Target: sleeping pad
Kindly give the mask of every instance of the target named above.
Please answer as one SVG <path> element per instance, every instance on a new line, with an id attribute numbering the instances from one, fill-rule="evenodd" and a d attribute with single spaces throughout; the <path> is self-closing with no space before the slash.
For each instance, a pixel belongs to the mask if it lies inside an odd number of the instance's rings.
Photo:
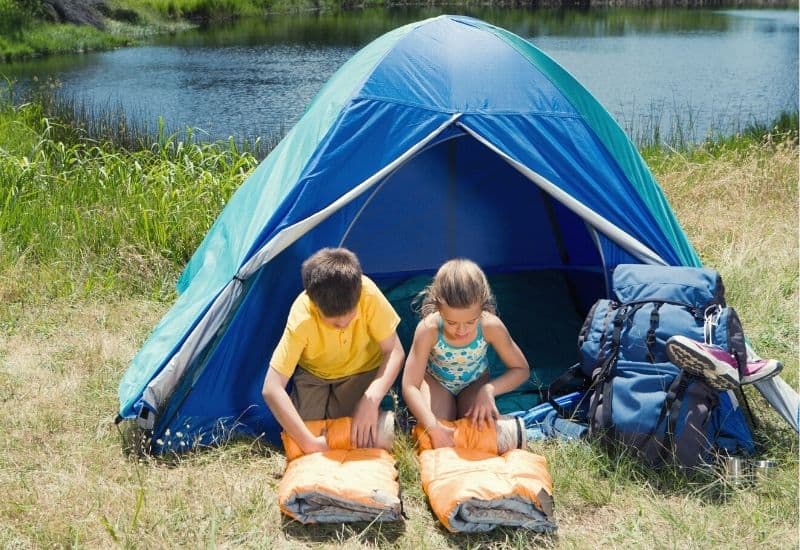
<path id="1" fill-rule="evenodd" d="M 421 480 L 433 511 L 445 527 L 452 532 L 482 532 L 491 530 L 498 526 L 515 526 L 542 532 L 556 531 L 553 515 L 552 481 L 545 458 L 527 451 L 524 425 L 520 418 L 499 418 L 493 428 L 487 427 L 480 431 L 469 419 L 460 419 L 453 422 L 441 422 L 455 428 L 455 447 L 433 449 L 430 438 L 421 426 L 415 426 L 413 434 L 416 441 Z"/>
<path id="2" fill-rule="evenodd" d="M 337 523 L 363 521 L 401 521 L 402 510 L 394 458 L 387 451 L 391 448 L 394 438 L 394 415 L 390 412 L 382 411 L 379 416 L 377 440 L 372 448 L 352 448 L 350 440 L 351 417 L 334 419 L 307 421 L 306 425 L 315 436 L 325 434 L 330 451 L 305 454 L 294 440 L 284 431 L 281 435 L 287 459 L 287 467 L 278 488 L 278 503 L 283 513 L 303 523 Z"/>

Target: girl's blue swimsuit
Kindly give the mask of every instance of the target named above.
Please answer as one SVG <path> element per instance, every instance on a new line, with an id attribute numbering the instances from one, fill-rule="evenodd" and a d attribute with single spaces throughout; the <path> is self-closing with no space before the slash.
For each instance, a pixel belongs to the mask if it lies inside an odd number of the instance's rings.
<path id="1" fill-rule="evenodd" d="M 437 340 L 430 352 L 427 367 L 427 372 L 452 394 L 456 395 L 467 386 L 479 378 L 488 368 L 487 352 L 489 343 L 484 338 L 480 321 L 478 321 L 476 338 L 471 342 L 463 346 L 454 346 L 446 342 L 443 335 L 443 322 L 440 318 Z"/>

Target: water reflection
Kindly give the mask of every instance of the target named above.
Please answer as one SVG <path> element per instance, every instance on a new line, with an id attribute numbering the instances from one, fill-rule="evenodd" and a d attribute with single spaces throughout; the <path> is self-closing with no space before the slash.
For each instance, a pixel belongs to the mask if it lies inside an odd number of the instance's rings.
<path id="1" fill-rule="evenodd" d="M 656 133 L 683 132 L 689 140 L 701 139 L 712 129 L 728 133 L 752 122 L 768 122 L 783 110 L 796 110 L 798 93 L 798 13 L 792 10 L 630 9 L 578 10 L 471 8 L 455 11 L 491 22 L 532 41 L 578 78 L 639 142 Z M 444 10 L 432 8 L 397 9 L 271 17 L 159 37 L 144 46 L 94 54 L 55 57 L 0 66 L 0 73 L 18 80 L 20 90 L 30 85 L 35 75 L 40 83 L 48 75 L 60 80 L 63 92 L 94 109 L 124 109 L 130 118 L 154 125 L 162 114 L 169 128 L 196 127 L 209 139 L 269 137 L 282 133 L 296 121 L 324 82 L 361 47 L 383 33 L 407 23 L 439 15 Z"/>
<path id="2" fill-rule="evenodd" d="M 712 11 L 676 9 L 596 9 L 583 11 L 563 9 L 539 9 L 533 10 L 490 8 L 451 7 L 446 9 L 438 8 L 414 8 L 372 9 L 334 14 L 302 14 L 289 17 L 268 17 L 262 20 L 249 20 L 157 38 L 154 43 L 192 47 L 207 46 L 285 44 L 361 46 L 384 33 L 402 25 L 447 13 L 466 15 L 486 21 L 525 37 L 548 36 L 572 36 L 576 37 L 617 36 L 632 33 L 667 33 L 701 31 L 726 31 L 731 23 L 731 18 L 726 14 Z"/>

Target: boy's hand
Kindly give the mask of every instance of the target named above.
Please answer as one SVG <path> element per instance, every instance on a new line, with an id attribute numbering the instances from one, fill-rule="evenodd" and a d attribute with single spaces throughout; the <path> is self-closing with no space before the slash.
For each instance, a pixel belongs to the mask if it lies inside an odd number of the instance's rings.
<path id="1" fill-rule="evenodd" d="M 301 446 L 302 449 L 305 454 L 309 454 L 315 452 L 324 452 L 330 450 L 326 437 L 324 433 L 315 437 L 305 444 Z"/>
<path id="2" fill-rule="evenodd" d="M 357 448 L 363 448 L 374 447 L 377 441 L 377 426 L 379 402 L 371 398 L 365 394 L 359 401 L 354 411 L 351 426 L 351 444 Z"/>
<path id="3" fill-rule="evenodd" d="M 455 445 L 454 437 L 455 429 L 438 423 L 435 427 L 427 430 L 426 431 L 430 438 L 433 448 L 450 447 L 454 447 Z"/>
<path id="4" fill-rule="evenodd" d="M 494 422 L 500 415 L 495 403 L 493 387 L 491 384 L 485 384 L 477 391 L 473 404 L 466 412 L 466 416 L 472 420 L 473 424 L 477 426 L 480 431 L 485 426 L 490 427 L 494 425 Z"/>

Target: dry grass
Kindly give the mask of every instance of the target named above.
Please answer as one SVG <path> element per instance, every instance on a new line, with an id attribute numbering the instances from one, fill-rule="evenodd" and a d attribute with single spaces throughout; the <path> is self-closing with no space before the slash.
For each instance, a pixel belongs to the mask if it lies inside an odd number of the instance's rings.
<path id="1" fill-rule="evenodd" d="M 274 491 L 286 462 L 276 448 L 246 441 L 185 456 L 175 463 L 132 458 L 123 454 L 121 437 L 112 421 L 117 409 L 116 387 L 127 364 L 167 307 L 162 303 L 144 299 L 45 303 L 32 300 L 30 272 L 9 268 L 0 275 L 0 401 L 5 405 L 0 440 L 0 544 L 3 548 L 106 547 L 342 548 L 719 547 L 798 548 L 797 439 L 753 392 L 748 392 L 762 420 L 761 436 L 781 464 L 778 478 L 769 486 L 726 494 L 717 481 L 691 482 L 648 471 L 625 459 L 612 460 L 586 443 L 538 443 L 532 448 L 548 458 L 555 482 L 559 534 L 548 538 L 517 530 L 500 530 L 486 535 L 452 536 L 441 529 L 424 500 L 407 437 L 400 437 L 396 447 L 407 520 L 403 524 L 305 527 L 280 516 Z M 786 365 L 785 379 L 798 385 L 798 148 L 794 145 L 731 151 L 716 158 L 672 155 L 656 174 L 685 229 L 707 264 L 719 268 L 729 288 L 729 300 L 740 312 L 750 338 L 762 354 L 778 356 Z"/>
<path id="2" fill-rule="evenodd" d="M 737 309 L 750 340 L 761 354 L 776 356 L 788 363 L 796 365 L 798 349 L 798 154 L 797 143 L 788 141 L 777 144 L 753 144 L 745 149 L 732 148 L 713 159 L 699 153 L 688 157 L 675 154 L 657 175 L 688 237 L 700 254 L 704 264 L 718 268 L 725 282 L 729 303 Z M 797 384 L 797 368 L 787 372 L 789 382 Z"/>

